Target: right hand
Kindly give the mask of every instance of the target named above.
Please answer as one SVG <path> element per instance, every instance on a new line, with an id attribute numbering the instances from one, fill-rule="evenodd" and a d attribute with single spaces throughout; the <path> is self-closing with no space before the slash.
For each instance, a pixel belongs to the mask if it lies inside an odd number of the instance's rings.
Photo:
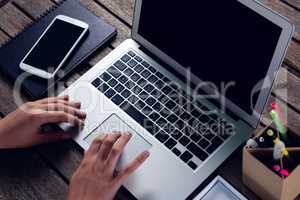
<path id="1" fill-rule="evenodd" d="M 68 200 L 112 200 L 121 186 L 135 170 L 144 163 L 144 162 L 150 155 L 148 151 L 142 153 L 129 165 L 120 171 L 116 172 L 115 170 L 118 161 L 124 148 L 130 139 L 132 135 L 128 133 L 124 134 L 117 132 L 110 134 L 103 134 L 95 139 L 89 149 L 86 153 L 79 167 L 71 179 Z"/>

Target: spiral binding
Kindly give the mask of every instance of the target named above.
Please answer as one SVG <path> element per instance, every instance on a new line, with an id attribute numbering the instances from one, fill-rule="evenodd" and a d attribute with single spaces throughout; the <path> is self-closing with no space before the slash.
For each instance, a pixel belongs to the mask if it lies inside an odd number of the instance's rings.
<path id="1" fill-rule="evenodd" d="M 35 21 L 31 23 L 27 26 L 18 31 L 15 36 L 10 39 L 9 39 L 6 41 L 1 45 L 0 44 L 0 48 L 2 48 L 19 36 L 21 33 L 30 28 L 37 23 L 39 23 L 40 20 L 45 17 L 56 9 L 67 1 L 69 0 L 59 0 L 56 4 L 47 9 L 38 17 L 37 18 Z"/>

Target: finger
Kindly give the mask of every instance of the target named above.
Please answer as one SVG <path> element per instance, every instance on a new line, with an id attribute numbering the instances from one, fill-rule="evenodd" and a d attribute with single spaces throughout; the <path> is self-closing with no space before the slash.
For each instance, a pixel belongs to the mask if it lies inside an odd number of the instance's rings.
<path id="1" fill-rule="evenodd" d="M 125 147 L 131 138 L 132 136 L 132 134 L 128 133 L 124 134 L 116 141 L 116 142 L 113 146 L 111 151 L 108 157 L 108 169 L 109 169 L 111 173 L 113 173 L 117 164 L 118 161 Z"/>
<path id="2" fill-rule="evenodd" d="M 82 119 L 85 119 L 86 117 L 86 113 L 83 112 L 78 109 L 77 109 L 73 107 L 58 103 L 54 104 L 43 104 L 39 106 L 38 107 L 38 108 L 49 111 L 62 111 L 78 117 Z"/>
<path id="3" fill-rule="evenodd" d="M 62 111 L 48 111 L 43 113 L 39 115 L 40 124 L 53 123 L 61 123 L 65 122 L 73 124 L 73 125 L 84 126 L 84 121 L 75 116 L 68 113 L 66 113 Z"/>
<path id="4" fill-rule="evenodd" d="M 47 103 L 52 103 L 58 100 L 68 101 L 69 100 L 69 96 L 67 95 L 63 95 L 65 96 L 52 97 L 46 98 L 36 101 L 36 103 L 44 104 Z"/>
<path id="5" fill-rule="evenodd" d="M 58 103 L 73 107 L 79 109 L 81 107 L 81 103 L 76 101 L 67 101 L 59 99 L 55 100 L 54 100 L 50 102 L 44 103 L 41 104 L 49 104 Z"/>
<path id="6" fill-rule="evenodd" d="M 100 148 L 103 143 L 103 142 L 107 136 L 107 134 L 101 134 L 101 135 L 94 139 L 90 147 L 86 153 L 87 157 L 89 155 L 97 155 L 98 152 Z"/>
<path id="7" fill-rule="evenodd" d="M 104 160 L 106 160 L 112 148 L 112 147 L 117 140 L 121 135 L 121 134 L 116 133 L 112 133 L 108 135 L 104 141 L 99 151 L 98 157 L 99 156 L 101 163 Z"/>
<path id="8" fill-rule="evenodd" d="M 123 185 L 121 184 L 125 182 L 129 176 L 130 175 L 142 165 L 150 155 L 151 154 L 147 151 L 145 151 L 139 155 L 135 160 L 124 169 L 120 171 L 116 177 L 116 180 L 119 185 Z"/>

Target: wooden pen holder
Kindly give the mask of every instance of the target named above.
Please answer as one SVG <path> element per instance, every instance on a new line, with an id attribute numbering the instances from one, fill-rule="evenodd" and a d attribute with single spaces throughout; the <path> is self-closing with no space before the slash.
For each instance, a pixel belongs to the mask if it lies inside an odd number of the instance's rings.
<path id="1" fill-rule="evenodd" d="M 291 147 L 290 145 L 296 143 L 293 140 L 292 143 L 286 146 L 293 164 L 289 170 L 289 176 L 284 178 L 273 170 L 273 163 L 275 162 L 273 158 L 273 148 L 260 148 L 250 149 L 245 147 L 243 150 L 243 183 L 248 187 L 260 197 L 265 200 L 292 200 L 296 198 L 300 193 L 300 145 L 295 145 L 298 147 Z M 261 135 L 265 133 L 262 131 Z M 264 129 L 265 132 L 267 129 Z"/>

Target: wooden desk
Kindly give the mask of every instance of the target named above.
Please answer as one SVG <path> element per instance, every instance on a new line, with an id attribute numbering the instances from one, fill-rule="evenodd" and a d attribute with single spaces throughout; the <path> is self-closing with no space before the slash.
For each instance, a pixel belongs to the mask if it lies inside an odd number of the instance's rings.
<path id="1" fill-rule="evenodd" d="M 73 173 L 78 166 L 83 154 L 79 147 L 73 141 L 67 141 L 62 143 L 43 146 L 27 150 L 9 151 L 0 151 L 0 199 L 6 200 L 17 199 L 65 199 L 70 178 Z M 300 94 L 299 90 L 300 86 L 300 0 L 259 0 L 289 18 L 296 26 L 296 32 L 277 80 L 272 93 L 271 100 L 277 99 L 287 104 L 287 108 L 289 124 L 289 128 L 296 133 L 300 133 L 300 124 L 298 120 L 300 119 Z M 118 35 L 115 41 L 108 47 L 103 50 L 98 52 L 78 69 L 75 74 L 66 81 L 65 86 L 69 85 L 87 70 L 116 47 L 123 41 L 130 36 L 130 32 L 132 27 L 132 17 L 134 0 L 81 0 L 84 5 L 96 14 L 103 18 L 118 29 Z M 0 44 L 2 44 L 15 36 L 19 31 L 33 22 L 46 10 L 58 2 L 55 0 L 12 0 L 0 8 Z M 239 149 L 215 172 L 222 176 L 250 199 L 259 199 L 255 195 L 242 184 L 241 175 L 241 149 Z M 3 117 L 16 108 L 13 99 L 13 93 L 12 86 L 4 76 L 0 75 L 0 115 Z M 120 199 L 130 199 L 130 196 L 122 189 L 118 197 Z"/>

